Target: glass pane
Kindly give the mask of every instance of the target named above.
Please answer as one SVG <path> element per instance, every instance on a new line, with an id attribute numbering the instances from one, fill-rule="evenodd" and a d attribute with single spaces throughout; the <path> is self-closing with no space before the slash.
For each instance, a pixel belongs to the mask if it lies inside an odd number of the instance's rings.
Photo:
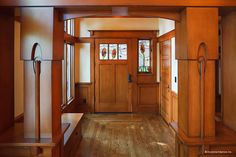
<path id="1" fill-rule="evenodd" d="M 109 44 L 109 59 L 112 60 L 117 60 L 118 56 L 117 58 L 117 44 Z"/>
<path id="2" fill-rule="evenodd" d="M 122 60 L 127 60 L 127 44 L 119 44 L 119 59 Z"/>
<path id="3" fill-rule="evenodd" d="M 150 59 L 151 61 L 150 54 L 150 40 L 139 40 L 139 61 L 138 72 L 144 72 L 146 73 L 151 72 Z"/>
<path id="4" fill-rule="evenodd" d="M 100 50 L 99 54 L 101 55 L 99 55 L 100 57 L 99 56 L 100 59 L 101 60 L 108 60 L 108 44 L 100 44 Z"/>
<path id="5" fill-rule="evenodd" d="M 67 61 L 67 64 L 66 62 L 67 68 L 67 80 L 66 78 L 67 84 L 67 101 L 69 101 L 71 97 L 71 45 L 67 44 L 67 59 L 66 57 Z"/>
<path id="6" fill-rule="evenodd" d="M 71 20 L 67 20 L 67 34 L 71 34 Z"/>

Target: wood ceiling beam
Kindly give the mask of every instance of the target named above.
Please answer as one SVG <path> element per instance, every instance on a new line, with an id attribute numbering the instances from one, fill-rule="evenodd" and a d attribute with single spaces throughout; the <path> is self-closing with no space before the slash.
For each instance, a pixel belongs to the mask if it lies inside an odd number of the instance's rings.
<path id="1" fill-rule="evenodd" d="M 176 6 L 183 7 L 192 6 L 197 7 L 206 7 L 213 6 L 217 7 L 224 6 L 236 6 L 236 1 L 234 0 L 182 0 L 148 0 L 150 1 L 144 0 L 134 0 L 136 1 L 130 0 L 121 0 L 117 1 L 105 0 L 76 0 L 49 0 L 51 1 L 45 0 L 1 0 L 0 5 L 1 6 L 53 6 L 60 7 L 81 6 L 168 6 L 172 7 Z"/>
<path id="2" fill-rule="evenodd" d="M 93 10 L 95 11 L 81 11 L 65 12 L 63 16 L 64 20 L 75 18 L 91 18 L 108 17 L 116 17 L 133 18 L 164 18 L 173 20 L 178 21 L 180 21 L 180 13 L 176 11 L 175 12 L 171 11 L 129 11 L 127 16 L 117 16 L 112 13 L 112 11 L 99 11 Z"/>

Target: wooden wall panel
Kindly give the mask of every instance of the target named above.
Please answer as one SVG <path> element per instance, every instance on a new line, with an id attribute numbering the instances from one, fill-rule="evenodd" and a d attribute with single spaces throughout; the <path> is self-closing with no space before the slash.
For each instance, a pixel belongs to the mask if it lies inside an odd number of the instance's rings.
<path id="1" fill-rule="evenodd" d="M 208 59 L 217 59 L 218 57 L 218 48 L 216 44 L 213 44 L 218 42 L 218 26 L 218 13 L 218 8 L 195 8 L 187 7 L 181 14 L 181 21 L 180 23 L 176 23 L 176 36 L 177 45 L 176 46 L 176 57 L 179 59 L 197 59 L 198 57 L 198 50 L 199 46 L 202 42 L 206 44 L 208 53 L 207 55 Z M 188 46 L 191 45 L 193 46 Z"/>
<path id="2" fill-rule="evenodd" d="M 236 57 L 236 28 L 236 12 L 233 12 L 225 16 L 223 16 L 222 21 L 223 35 L 222 33 L 223 38 L 223 42 L 222 63 L 222 82 L 223 80 L 222 89 L 222 95 L 223 115 L 223 120 L 225 124 L 236 131 L 236 79 L 236 61 L 235 63 Z"/>
<path id="3" fill-rule="evenodd" d="M 52 69 L 52 86 L 51 90 L 52 94 L 52 131 L 53 139 L 55 140 L 61 133 L 61 122 L 60 124 L 61 118 L 61 114 L 62 96 L 62 61 L 52 61 L 51 67 Z"/>
<path id="4" fill-rule="evenodd" d="M 124 104 L 128 104 L 128 93 L 129 91 L 127 90 L 128 84 L 128 82 L 126 78 L 127 78 L 128 74 L 128 66 L 126 65 L 116 65 L 116 83 L 115 81 L 116 85 L 116 102 L 119 103 Z M 125 80 L 124 78 L 125 76 Z"/>
<path id="5" fill-rule="evenodd" d="M 188 85 L 188 75 L 184 75 L 188 72 L 188 62 L 183 60 L 178 60 L 178 126 L 186 135 L 188 132 L 188 118 L 186 118 L 188 114 L 188 89 L 187 91 Z"/>
<path id="6" fill-rule="evenodd" d="M 137 108 L 138 106 L 138 112 L 158 112 L 159 110 L 159 85 L 155 84 L 141 84 L 139 85 L 138 86 L 138 95 L 137 100 L 138 98 L 138 103 Z"/>
<path id="7" fill-rule="evenodd" d="M 172 109 L 171 114 L 171 120 L 172 122 L 176 122 L 177 124 L 178 120 L 178 95 L 174 92 L 172 90 L 171 103 L 171 111 Z"/>
<path id="8" fill-rule="evenodd" d="M 0 47 L 1 45 L 0 54 L 0 106 L 0 133 L 7 129 L 8 128 L 12 125 L 13 125 L 14 119 L 14 10 L 12 9 L 1 9 L 0 14 Z"/>
<path id="9" fill-rule="evenodd" d="M 100 94 L 98 100 L 99 98 L 99 103 L 113 103 L 115 99 L 115 69 L 114 65 L 99 65 L 99 90 L 98 88 Z"/>
<path id="10" fill-rule="evenodd" d="M 176 58 L 187 58 L 187 33 L 186 29 L 187 31 L 186 18 L 186 10 L 183 10 L 181 13 L 181 21 L 179 22 L 175 22 L 176 34 L 176 46 L 175 44 L 176 50 Z"/>

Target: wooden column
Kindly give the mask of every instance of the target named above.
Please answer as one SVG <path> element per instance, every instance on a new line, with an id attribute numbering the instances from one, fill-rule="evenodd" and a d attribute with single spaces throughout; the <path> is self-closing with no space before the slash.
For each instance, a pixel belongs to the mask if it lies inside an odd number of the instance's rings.
<path id="1" fill-rule="evenodd" d="M 179 119 L 178 128 L 182 135 L 191 140 L 191 138 L 198 138 L 201 140 L 216 136 L 215 135 L 215 122 L 214 118 L 215 114 L 215 61 L 218 57 L 218 8 L 200 8 L 188 7 L 181 14 L 181 21 L 176 23 L 176 57 L 178 60 L 179 82 L 178 88 L 179 98 L 178 102 L 179 106 L 178 113 Z M 185 156 L 192 157 L 197 156 L 202 151 L 201 147 L 197 146 L 180 145 L 180 156 Z"/>
<path id="2" fill-rule="evenodd" d="M 14 9 L 3 9 L 3 7 L 0 11 L 0 47 L 1 45 L 0 52 L 0 109 L 0 133 L 1 133 L 13 125 L 14 121 Z"/>
<path id="3" fill-rule="evenodd" d="M 61 136 L 61 116 L 62 94 L 62 63 L 64 51 L 64 24 L 60 12 L 52 7 L 36 7 L 32 8 L 29 7 L 21 9 L 21 59 L 24 60 L 24 74 L 25 82 L 24 125 L 24 136 L 27 138 L 36 138 L 35 131 L 35 109 L 35 100 L 36 96 L 35 87 L 35 74 L 33 68 L 33 62 L 31 56 L 32 51 L 32 47 L 35 43 L 39 44 L 42 50 L 41 64 L 40 85 L 40 126 L 41 138 L 51 138 L 53 142 L 58 143 L 63 136 Z M 55 156 L 59 156 L 60 145 L 58 145 L 53 153 Z"/>

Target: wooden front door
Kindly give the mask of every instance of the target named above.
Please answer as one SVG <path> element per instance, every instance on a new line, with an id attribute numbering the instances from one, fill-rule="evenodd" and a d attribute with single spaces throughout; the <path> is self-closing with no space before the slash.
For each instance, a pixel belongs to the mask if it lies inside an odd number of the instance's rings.
<path id="1" fill-rule="evenodd" d="M 161 113 L 164 118 L 167 122 L 170 122 L 171 104 L 171 55 L 171 40 L 166 40 L 160 43 L 161 57 Z"/>
<path id="2" fill-rule="evenodd" d="M 96 39 L 95 44 L 95 103 L 95 112 L 132 112 L 131 97 L 131 80 L 129 76 L 131 76 L 131 69 L 130 48 L 129 39 Z"/>

